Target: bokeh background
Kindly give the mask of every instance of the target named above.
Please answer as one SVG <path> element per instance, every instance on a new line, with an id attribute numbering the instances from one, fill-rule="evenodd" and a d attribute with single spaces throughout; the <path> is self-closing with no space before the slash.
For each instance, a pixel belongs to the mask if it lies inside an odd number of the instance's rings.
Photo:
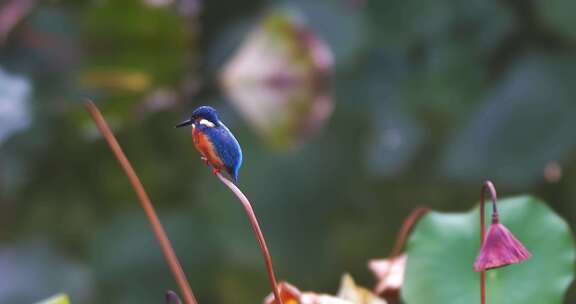
<path id="1" fill-rule="evenodd" d="M 83 108 L 82 98 L 93 97 L 109 121 L 152 198 L 201 303 L 259 303 L 270 290 L 256 242 L 240 205 L 205 167 L 192 147 L 189 132 L 172 127 L 200 104 L 212 104 L 240 140 L 246 157 L 240 173 L 240 185 L 252 200 L 268 241 L 279 276 L 306 290 L 335 292 L 342 273 L 350 272 L 362 286 L 376 283 L 366 266 L 368 259 L 387 256 L 403 218 L 415 207 L 423 204 L 442 211 L 468 211 L 477 201 L 482 180 L 493 179 L 501 197 L 527 192 L 542 198 L 576 230 L 576 21 L 574 0 L 319 0 L 315 1 L 213 0 L 76 0 L 64 1 L 4 0 L 0 2 L 0 303 L 31 303 L 61 291 L 70 293 L 73 303 L 163 303 L 163 292 L 175 285 L 131 187 Z M 576 292 L 573 285 L 565 303 L 576 303 Z"/>

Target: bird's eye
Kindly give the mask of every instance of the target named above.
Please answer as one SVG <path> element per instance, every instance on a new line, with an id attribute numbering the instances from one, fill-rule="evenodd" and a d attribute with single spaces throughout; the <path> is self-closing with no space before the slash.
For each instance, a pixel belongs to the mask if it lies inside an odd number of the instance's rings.
<path id="1" fill-rule="evenodd" d="M 205 119 L 201 119 L 199 122 L 200 125 L 203 125 L 207 127 L 211 128 L 215 126 L 215 124 Z"/>

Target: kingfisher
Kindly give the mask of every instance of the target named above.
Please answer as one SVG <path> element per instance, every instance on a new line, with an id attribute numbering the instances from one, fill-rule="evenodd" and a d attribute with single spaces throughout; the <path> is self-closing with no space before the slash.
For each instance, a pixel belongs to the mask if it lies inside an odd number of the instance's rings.
<path id="1" fill-rule="evenodd" d="M 203 161 L 212 168 L 215 174 L 223 170 L 227 172 L 236 184 L 238 180 L 238 172 L 242 162 L 242 153 L 240 145 L 230 130 L 222 123 L 216 110 L 209 106 L 200 106 L 191 113 L 190 118 L 176 125 L 177 128 L 191 125 L 193 141 L 195 147 L 199 152 Z"/>

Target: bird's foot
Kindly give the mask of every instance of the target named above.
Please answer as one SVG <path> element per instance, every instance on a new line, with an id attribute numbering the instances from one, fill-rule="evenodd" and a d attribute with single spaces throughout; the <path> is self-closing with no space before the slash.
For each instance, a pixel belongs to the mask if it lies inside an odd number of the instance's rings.
<path id="1" fill-rule="evenodd" d="M 213 170 L 212 168 L 213 174 L 218 175 L 216 174 L 220 173 L 221 170 L 217 168 L 213 168 Z"/>

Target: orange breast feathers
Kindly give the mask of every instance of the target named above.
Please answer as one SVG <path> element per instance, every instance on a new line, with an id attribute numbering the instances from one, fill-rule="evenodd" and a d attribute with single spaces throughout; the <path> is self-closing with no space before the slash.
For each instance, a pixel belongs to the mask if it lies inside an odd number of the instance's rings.
<path id="1" fill-rule="evenodd" d="M 192 134 L 194 145 L 201 154 L 215 169 L 223 169 L 224 165 L 218 154 L 215 150 L 213 145 L 208 137 L 202 132 L 198 131 L 198 128 L 192 127 Z"/>

